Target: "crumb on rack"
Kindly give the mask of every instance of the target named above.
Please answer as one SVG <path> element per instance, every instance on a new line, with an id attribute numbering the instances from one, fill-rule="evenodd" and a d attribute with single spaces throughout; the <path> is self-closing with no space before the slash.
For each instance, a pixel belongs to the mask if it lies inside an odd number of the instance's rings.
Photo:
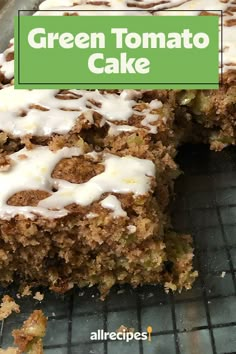
<path id="1" fill-rule="evenodd" d="M 47 324 L 47 319 L 41 310 L 35 310 L 23 324 L 23 326 L 19 329 L 11 331 L 14 338 L 14 343 L 19 347 L 19 353 L 29 352 L 35 354 L 43 354 L 43 345 L 42 338 L 45 336 Z"/>
<path id="2" fill-rule="evenodd" d="M 0 354 L 20 354 L 18 350 L 18 348 L 10 347 L 6 349 L 1 349 L 0 347 Z"/>
<path id="3" fill-rule="evenodd" d="M 30 296 L 32 295 L 31 286 L 27 285 L 22 289 L 24 290 L 19 290 L 19 293 L 16 294 L 16 296 L 19 300 L 20 299 L 23 297 Z"/>
<path id="4" fill-rule="evenodd" d="M 122 325 L 115 331 L 118 333 L 132 333 L 134 332 L 134 328 L 129 328 L 123 325 Z"/>
<path id="5" fill-rule="evenodd" d="M 41 302 L 44 298 L 44 294 L 41 294 L 38 290 L 38 293 L 37 291 L 33 297 L 33 299 L 37 300 Z"/>
<path id="6" fill-rule="evenodd" d="M 32 286 L 26 285 L 23 290 L 21 294 L 22 297 L 29 296 L 33 295 L 32 294 L 31 287 Z"/>
<path id="7" fill-rule="evenodd" d="M 12 313 L 13 312 L 19 313 L 20 312 L 20 308 L 18 304 L 16 304 L 16 302 L 10 296 L 6 295 L 2 298 L 2 301 L 0 309 L 0 320 L 2 320 L 8 318 Z"/>

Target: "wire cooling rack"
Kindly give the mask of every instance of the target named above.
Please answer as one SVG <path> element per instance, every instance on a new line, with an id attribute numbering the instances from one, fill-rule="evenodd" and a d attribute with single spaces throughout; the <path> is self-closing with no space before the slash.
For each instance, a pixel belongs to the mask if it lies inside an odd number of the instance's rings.
<path id="1" fill-rule="evenodd" d="M 193 233 L 195 245 L 195 268 L 199 270 L 200 275 L 192 290 L 178 294 L 165 294 L 162 289 L 156 286 L 146 286 L 133 290 L 129 287 L 114 288 L 105 302 L 100 301 L 97 290 L 93 287 L 85 291 L 75 290 L 64 296 L 59 296 L 46 292 L 44 300 L 40 303 L 27 297 L 16 301 L 21 305 L 21 313 L 10 317 L 1 326 L 1 344 L 3 348 L 12 345 L 11 330 L 21 325 L 23 320 L 35 309 L 42 309 L 49 319 L 47 334 L 44 341 L 46 354 L 201 354 L 236 354 L 236 186 L 236 150 L 231 148 L 219 153 L 211 152 L 206 146 L 185 146 L 179 154 L 180 165 L 185 172 L 176 183 L 177 198 L 173 208 L 173 219 L 178 230 Z M 90 333 L 102 328 L 106 331 L 115 331 L 122 325 L 140 331 L 145 331 L 150 324 L 153 328 L 152 341 L 133 341 L 129 343 L 117 341 L 90 341 Z"/>

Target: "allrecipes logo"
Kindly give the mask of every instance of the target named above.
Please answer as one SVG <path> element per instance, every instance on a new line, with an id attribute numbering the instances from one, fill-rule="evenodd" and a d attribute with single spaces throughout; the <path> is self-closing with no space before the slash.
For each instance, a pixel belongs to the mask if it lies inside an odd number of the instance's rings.
<path id="1" fill-rule="evenodd" d="M 108 341 L 106 340 L 115 341 L 124 341 L 128 343 L 133 340 L 140 341 L 140 340 L 144 341 L 147 340 L 151 343 L 151 335 L 153 330 L 151 326 L 148 326 L 146 332 L 136 332 L 132 329 L 128 329 L 124 326 L 122 326 L 115 332 L 107 332 L 103 330 L 99 330 L 96 332 L 91 332 L 90 339 L 92 341 Z"/>

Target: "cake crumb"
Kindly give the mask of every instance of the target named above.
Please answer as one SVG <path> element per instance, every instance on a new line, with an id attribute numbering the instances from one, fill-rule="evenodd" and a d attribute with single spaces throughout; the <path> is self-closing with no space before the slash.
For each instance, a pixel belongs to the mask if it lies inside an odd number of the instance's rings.
<path id="1" fill-rule="evenodd" d="M 19 154 L 21 155 L 18 155 L 18 159 L 20 160 L 24 160 L 28 158 L 27 155 L 23 154 Z"/>
<path id="2" fill-rule="evenodd" d="M 42 338 L 45 336 L 47 324 L 47 319 L 41 310 L 35 310 L 23 324 L 23 326 L 19 329 L 11 331 L 14 338 L 14 342 L 18 347 L 18 353 L 30 352 L 36 354 L 43 354 L 43 345 Z"/>
<path id="3" fill-rule="evenodd" d="M 221 274 L 221 278 L 224 278 L 226 274 L 226 272 L 224 270 Z"/>
<path id="4" fill-rule="evenodd" d="M 134 333 L 134 328 L 129 328 L 123 325 L 122 325 L 115 331 L 118 333 Z"/>
<path id="5" fill-rule="evenodd" d="M 31 142 L 32 136 L 33 135 L 28 134 L 26 135 L 22 138 L 21 139 L 21 143 L 25 145 L 25 146 L 28 150 L 32 150 L 35 146 L 36 145 Z"/>
<path id="6" fill-rule="evenodd" d="M 33 295 L 32 294 L 31 287 L 32 286 L 26 285 L 23 290 L 21 294 L 22 297 L 29 296 Z"/>
<path id="7" fill-rule="evenodd" d="M 12 164 L 12 161 L 10 157 L 8 156 L 0 156 L 0 172 L 7 172 L 10 168 Z"/>
<path id="8" fill-rule="evenodd" d="M 171 282 L 165 282 L 164 286 L 165 290 L 166 293 L 168 294 L 170 290 L 175 291 L 177 290 L 177 286 Z"/>
<path id="9" fill-rule="evenodd" d="M 37 300 L 41 302 L 44 298 L 44 294 L 39 293 L 41 292 L 36 292 L 33 298 L 33 299 Z"/>
<path id="10" fill-rule="evenodd" d="M 2 132 L 0 132 L 0 146 L 2 147 L 7 141 L 8 137 L 6 133 Z M 1 85 L 0 88 L 1 90 Z"/>
<path id="11" fill-rule="evenodd" d="M 0 309 L 0 320 L 2 320 L 8 318 L 12 313 L 13 312 L 20 313 L 20 308 L 18 304 L 16 304 L 16 302 L 10 296 L 6 295 L 2 298 L 2 301 Z"/>
<path id="12" fill-rule="evenodd" d="M 11 347 L 10 347 L 6 349 L 1 349 L 0 347 L 0 354 L 20 354 L 20 353 L 17 348 Z"/>

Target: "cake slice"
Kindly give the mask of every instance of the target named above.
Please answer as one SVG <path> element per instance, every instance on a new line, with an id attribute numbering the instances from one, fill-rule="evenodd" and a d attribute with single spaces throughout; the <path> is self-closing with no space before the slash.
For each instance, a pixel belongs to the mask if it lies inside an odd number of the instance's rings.
<path id="1" fill-rule="evenodd" d="M 178 289 L 189 288 L 197 274 L 192 271 L 192 259 L 193 255 L 190 238 L 184 236 L 178 237 L 171 232 L 167 233 L 168 221 L 155 195 L 156 186 L 159 182 L 156 178 L 156 167 L 151 160 L 138 158 L 130 155 L 121 156 L 103 152 L 98 153 L 94 151 L 85 154 L 81 148 L 67 146 L 53 152 L 48 146 L 34 146 L 31 150 L 24 148 L 8 156 L 9 167 L 0 173 L 0 181 L 2 188 L 0 200 L 1 263 L 0 282 L 7 284 L 17 277 L 24 282 L 45 285 L 58 292 L 63 292 L 75 285 L 84 286 L 98 285 L 102 295 L 106 294 L 114 283 L 129 283 L 134 286 L 147 283 L 162 283 L 168 288 Z M 166 266 L 168 262 L 173 266 L 172 273 Z"/>
<path id="2" fill-rule="evenodd" d="M 0 197 L 0 284 L 8 284 L 14 280 L 48 286 L 55 291 L 63 292 L 75 285 L 82 286 L 98 285 L 103 297 L 115 283 L 128 283 L 133 285 L 162 283 L 167 289 L 179 290 L 190 287 L 197 274 L 192 268 L 193 251 L 190 236 L 176 234 L 172 229 L 168 209 L 174 181 L 180 172 L 174 160 L 178 146 L 187 140 L 209 142 L 212 148 L 219 150 L 228 144 L 235 144 L 236 95 L 235 90 L 236 76 L 235 35 L 235 1 L 211 0 L 211 9 L 223 11 L 223 37 L 224 41 L 222 69 L 223 84 L 219 91 L 152 90 L 148 91 L 127 90 L 99 91 L 73 90 L 14 90 L 14 41 L 0 57 L 0 179 L 2 190 Z M 159 10 L 182 10 L 174 14 L 190 15 L 210 15 L 209 4 L 203 0 L 187 0 L 153 1 L 147 0 L 73 1 L 47 0 L 40 5 L 40 9 L 53 10 L 34 15 L 91 15 L 84 10 L 100 10 L 99 15 L 108 15 L 107 9 L 120 10 L 117 15 L 136 15 L 135 10 L 140 9 L 139 15 L 166 15 L 171 13 Z"/>
<path id="3" fill-rule="evenodd" d="M 174 180 L 180 172 L 173 159 L 176 152 L 176 142 L 173 132 L 174 116 L 169 104 L 156 99 L 143 100 L 143 93 L 135 91 L 107 92 L 72 90 L 16 90 L 10 85 L 0 90 L 0 114 L 1 144 L 0 178 L 4 191 L 1 197 L 0 224 L 3 256 L 0 281 L 7 284 L 18 277 L 24 282 L 44 285 L 63 293 L 75 284 L 82 287 L 97 284 L 103 297 L 114 283 L 129 283 L 134 286 L 147 283 L 161 283 L 168 289 L 178 289 L 189 288 L 197 275 L 192 268 L 193 251 L 190 238 L 173 233 L 167 211 Z M 107 167 L 109 177 L 103 178 Z"/>

